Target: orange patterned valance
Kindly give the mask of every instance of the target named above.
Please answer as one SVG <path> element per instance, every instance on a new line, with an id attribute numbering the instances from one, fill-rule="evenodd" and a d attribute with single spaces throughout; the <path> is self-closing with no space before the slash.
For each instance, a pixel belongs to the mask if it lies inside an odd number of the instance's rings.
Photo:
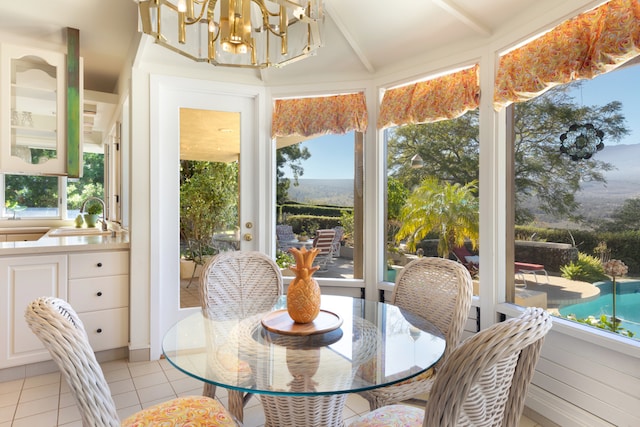
<path id="1" fill-rule="evenodd" d="M 459 117 L 468 111 L 477 108 L 479 104 L 479 90 L 478 64 L 467 69 L 430 80 L 396 88 L 385 91 L 381 105 L 377 128 L 382 129 L 388 127 L 414 123 L 424 123 Z"/>
<path id="2" fill-rule="evenodd" d="M 365 132 L 368 124 L 368 120 L 365 97 L 363 93 L 322 97 L 276 100 L 272 120 L 272 138 L 296 135 L 303 136 L 309 136 L 327 134 L 342 134 L 352 131 Z"/>
<path id="3" fill-rule="evenodd" d="M 640 54 L 640 3 L 636 0 L 612 0 L 604 5 L 566 21 L 545 34 L 529 43 L 502 56 L 497 74 L 494 98 L 494 108 L 499 109 L 515 102 L 531 99 L 557 84 L 564 84 L 576 79 L 589 79 L 613 69 L 630 59 Z"/>

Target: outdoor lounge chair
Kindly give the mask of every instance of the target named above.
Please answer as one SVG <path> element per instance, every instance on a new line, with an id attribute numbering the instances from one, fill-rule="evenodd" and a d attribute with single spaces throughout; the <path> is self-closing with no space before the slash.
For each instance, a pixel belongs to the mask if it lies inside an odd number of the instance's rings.
<path id="1" fill-rule="evenodd" d="M 546 283 L 549 283 L 549 277 L 544 265 L 531 263 L 518 262 L 514 262 L 514 273 L 517 274 L 523 283 L 525 288 L 527 284 L 524 274 L 533 274 L 536 284 L 538 283 L 537 274 L 539 272 L 544 272 L 546 279 Z M 457 260 L 468 268 L 472 274 L 479 270 L 479 256 L 471 254 L 465 246 L 460 246 L 451 250 Z"/>
<path id="2" fill-rule="evenodd" d="M 332 260 L 333 252 L 333 243 L 336 232 L 334 229 L 320 229 L 316 231 L 316 235 L 313 242 L 313 248 L 319 249 L 319 252 L 315 259 L 314 264 L 319 266 L 321 271 L 326 271 L 326 264 Z"/>

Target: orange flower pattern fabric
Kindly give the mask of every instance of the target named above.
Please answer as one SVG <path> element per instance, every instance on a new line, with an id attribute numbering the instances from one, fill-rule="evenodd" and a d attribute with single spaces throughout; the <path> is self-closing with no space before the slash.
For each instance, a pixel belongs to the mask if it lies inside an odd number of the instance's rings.
<path id="1" fill-rule="evenodd" d="M 365 98 L 363 93 L 350 94 L 322 97 L 276 100 L 272 120 L 272 138 L 296 135 L 303 136 L 310 136 L 328 134 L 342 134 L 352 131 L 365 132 L 368 124 L 368 118 Z"/>
<path id="2" fill-rule="evenodd" d="M 555 85 L 567 83 L 576 79 L 589 79 L 614 69 L 628 60 L 640 54 L 640 3 L 636 0 L 612 0 L 604 5 L 566 21 L 545 34 L 529 43 L 502 56 L 497 74 L 494 96 L 494 108 L 498 110 L 512 103 L 527 100 L 539 95 Z"/>
<path id="3" fill-rule="evenodd" d="M 385 91 L 380 108 L 380 113 L 377 125 L 378 129 L 382 129 L 393 126 L 416 123 L 426 123 L 455 118 L 478 107 L 480 95 L 479 80 L 479 68 L 477 64 L 470 68 L 433 79 L 392 89 Z"/>
<path id="4" fill-rule="evenodd" d="M 218 427 L 237 426 L 235 420 L 217 400 L 202 396 L 190 396 L 175 399 L 149 407 L 129 417 L 122 422 L 122 427 L 130 427 L 163 426 Z"/>
<path id="5" fill-rule="evenodd" d="M 351 427 L 388 427 L 392 426 L 413 427 L 422 427 L 425 411 L 424 407 L 420 407 L 398 404 L 385 406 L 367 414 L 357 419 L 348 426 Z"/>

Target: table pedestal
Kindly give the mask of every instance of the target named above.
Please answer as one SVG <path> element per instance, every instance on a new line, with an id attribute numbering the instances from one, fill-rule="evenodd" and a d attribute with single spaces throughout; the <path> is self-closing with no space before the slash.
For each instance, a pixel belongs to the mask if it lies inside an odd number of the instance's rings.
<path id="1" fill-rule="evenodd" d="M 299 426 L 312 427 L 344 427 L 343 412 L 348 394 L 338 394 L 336 395 L 308 396 L 296 396 L 292 397 L 265 395 L 260 396 L 265 415 L 265 427 Z"/>

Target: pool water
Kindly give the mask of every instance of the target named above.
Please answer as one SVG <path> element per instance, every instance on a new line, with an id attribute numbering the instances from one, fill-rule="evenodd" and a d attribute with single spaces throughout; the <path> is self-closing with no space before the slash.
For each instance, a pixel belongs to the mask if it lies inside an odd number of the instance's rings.
<path id="1" fill-rule="evenodd" d="M 616 285 L 617 290 L 616 303 L 616 316 L 623 321 L 620 326 L 634 333 L 634 338 L 640 338 L 640 282 L 623 282 Z M 612 286 L 612 282 L 602 282 L 594 284 L 600 288 L 600 297 L 591 301 L 564 306 L 559 309 L 560 315 L 565 316 L 572 314 L 581 319 L 590 316 L 600 317 L 603 314 L 611 317 L 613 309 Z"/>

